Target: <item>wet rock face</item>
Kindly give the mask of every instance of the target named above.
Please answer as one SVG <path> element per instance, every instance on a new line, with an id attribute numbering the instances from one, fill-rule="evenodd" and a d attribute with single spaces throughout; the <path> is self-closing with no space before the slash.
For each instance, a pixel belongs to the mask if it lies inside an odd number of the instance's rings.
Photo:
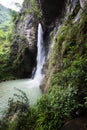
<path id="1" fill-rule="evenodd" d="M 79 2 L 79 0 L 67 0 L 67 13 L 72 13 L 76 7 Z"/>
<path id="2" fill-rule="evenodd" d="M 87 3 L 87 0 L 79 0 L 80 2 L 81 9 L 82 8 L 84 8 Z"/>
<path id="3" fill-rule="evenodd" d="M 30 77 L 34 66 L 35 66 L 36 62 L 36 49 L 32 50 L 30 49 L 26 40 L 26 38 L 23 38 L 19 36 L 15 38 L 12 45 L 11 46 L 11 51 L 9 59 L 11 61 L 9 61 L 11 66 L 12 66 L 13 71 L 13 75 L 17 78 L 28 78 Z"/>
<path id="4" fill-rule="evenodd" d="M 29 47 L 29 50 L 30 48 L 33 52 L 36 48 L 37 40 L 37 22 L 33 15 L 34 14 L 29 14 L 31 15 L 27 14 L 24 18 L 24 20 L 23 21 L 19 21 L 17 24 L 17 32 L 20 36 L 25 37 L 27 43 Z"/>
<path id="5" fill-rule="evenodd" d="M 36 18 L 35 19 L 34 11 L 33 13 L 31 9 L 31 12 L 27 12 L 30 11 L 31 7 L 30 6 L 30 2 L 27 0 L 25 2 L 24 0 L 23 8 L 22 8 L 20 13 L 19 14 L 18 18 L 14 21 L 15 23 L 15 36 L 13 40 L 13 43 L 11 47 L 11 52 L 10 56 L 11 62 L 13 68 L 13 72 L 15 76 L 15 77 L 20 78 L 27 78 L 31 76 L 32 72 L 33 69 L 36 63 L 37 47 L 37 32 L 38 22 Z"/>
<path id="6" fill-rule="evenodd" d="M 32 53 L 27 47 L 24 51 L 23 55 L 22 53 L 19 60 L 21 59 L 21 62 L 17 68 L 17 69 L 14 70 L 15 76 L 16 74 L 18 78 L 30 78 L 32 73 L 33 68 L 35 64 L 36 58 L 34 54 L 35 53 Z"/>
<path id="7" fill-rule="evenodd" d="M 19 19 L 16 23 L 16 30 L 19 35 L 25 37 L 25 38 L 30 50 L 34 51 L 36 49 L 37 43 L 37 35 L 38 21 L 35 16 L 35 12 L 33 11 L 31 1 L 27 0 L 24 0 L 23 7 L 21 10 L 20 14 L 19 12 L 20 21 Z"/>
<path id="8" fill-rule="evenodd" d="M 64 10 L 65 2 L 67 0 L 59 0 L 61 1 L 57 0 L 53 1 L 55 0 L 40 0 L 40 3 L 43 17 L 42 15 L 43 19 L 43 22 L 44 20 L 45 24 L 49 24 L 53 22 L 54 21 L 56 17 L 61 16 L 62 10 L 63 8 Z"/>
<path id="9" fill-rule="evenodd" d="M 61 129 L 62 130 L 87 130 L 87 118 L 77 118 L 75 119 L 74 119 L 66 123 Z"/>

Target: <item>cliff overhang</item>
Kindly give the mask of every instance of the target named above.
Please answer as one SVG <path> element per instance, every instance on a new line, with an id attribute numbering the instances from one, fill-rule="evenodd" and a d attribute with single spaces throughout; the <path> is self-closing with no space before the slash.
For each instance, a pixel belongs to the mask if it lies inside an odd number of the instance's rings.
<path id="1" fill-rule="evenodd" d="M 66 0 L 54 0 L 56 1 L 52 0 L 48 1 L 50 0 L 40 0 L 40 4 L 42 12 L 42 16 L 43 22 L 47 25 L 48 25 L 55 21 L 56 18 L 61 16 L 62 12 L 63 8 L 64 10 Z"/>

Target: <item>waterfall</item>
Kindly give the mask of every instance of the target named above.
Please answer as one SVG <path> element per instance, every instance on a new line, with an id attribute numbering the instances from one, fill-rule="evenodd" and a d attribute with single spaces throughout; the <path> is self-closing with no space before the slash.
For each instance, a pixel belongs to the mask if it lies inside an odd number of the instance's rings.
<path id="1" fill-rule="evenodd" d="M 34 86 L 39 87 L 42 80 L 44 76 L 43 71 L 43 67 L 45 60 L 45 51 L 43 39 L 43 30 L 41 25 L 39 22 L 38 29 L 38 34 L 37 47 L 37 62 L 36 71 L 34 75 L 34 78 L 28 82 L 30 83 L 28 84 L 31 84 L 31 86 L 36 87 Z"/>
<path id="2" fill-rule="evenodd" d="M 42 94 L 40 89 L 39 87 L 44 76 L 43 71 L 43 67 L 45 60 L 45 52 L 43 38 L 43 31 L 40 23 L 38 26 L 38 36 L 37 49 L 38 47 L 37 52 L 37 62 L 36 71 L 34 75 L 34 76 L 33 80 L 31 77 L 31 79 L 17 80 L 9 81 L 0 83 L 0 116 L 1 118 L 3 114 L 2 110 L 3 111 L 4 109 L 5 111 L 8 106 L 8 99 L 13 97 L 14 93 L 15 93 L 14 88 L 16 88 L 20 89 L 24 92 L 25 92 L 28 98 L 29 98 L 30 104 L 30 105 L 34 105 L 36 103 L 37 99 L 39 99 L 40 98 Z"/>
<path id="3" fill-rule="evenodd" d="M 34 78 L 39 80 L 42 79 L 43 75 L 43 72 L 42 71 L 45 60 L 45 51 L 44 46 L 43 42 L 44 44 L 43 39 L 43 31 L 41 25 L 42 24 L 39 24 L 38 29 L 38 39 L 37 46 L 38 50 L 37 57 L 37 63 L 36 72 Z"/>

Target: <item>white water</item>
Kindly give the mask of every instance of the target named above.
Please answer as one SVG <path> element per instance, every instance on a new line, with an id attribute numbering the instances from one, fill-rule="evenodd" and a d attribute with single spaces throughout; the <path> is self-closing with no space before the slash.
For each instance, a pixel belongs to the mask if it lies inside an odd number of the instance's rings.
<path id="1" fill-rule="evenodd" d="M 35 78 L 31 81 L 35 86 L 39 87 L 37 86 L 40 86 L 41 80 L 42 80 L 44 76 L 43 71 L 43 67 L 45 60 L 45 51 L 43 41 L 43 31 L 41 25 L 42 24 L 39 24 L 38 29 L 38 42 L 37 46 L 38 50 L 36 51 L 38 51 L 37 58 L 37 66 L 36 71 L 34 77 Z"/>
<path id="2" fill-rule="evenodd" d="M 43 31 L 41 25 L 42 24 L 39 24 L 38 29 L 38 41 L 37 46 L 38 50 L 37 57 L 37 62 L 36 71 L 33 79 L 17 80 L 9 81 L 0 83 L 0 118 L 2 115 L 2 111 L 6 110 L 6 109 L 8 105 L 8 99 L 11 97 L 12 98 L 14 94 L 14 93 L 18 93 L 19 92 L 15 91 L 15 88 L 21 89 L 23 91 L 27 94 L 27 96 L 30 100 L 30 105 L 34 105 L 36 103 L 37 99 L 39 99 L 41 96 L 41 91 L 39 87 L 44 76 L 43 72 L 41 71 L 43 71 L 43 67 L 45 60 L 45 52 L 43 42 Z"/>
<path id="3" fill-rule="evenodd" d="M 43 67 L 45 60 L 45 51 L 44 46 L 43 42 L 44 44 L 43 39 L 43 31 L 41 25 L 42 24 L 39 24 L 38 29 L 38 36 L 37 49 L 38 49 L 37 52 L 38 52 L 37 55 L 37 62 L 36 71 L 34 75 L 34 78 L 29 81 L 29 86 L 34 87 L 39 87 L 44 76 L 43 71 Z"/>

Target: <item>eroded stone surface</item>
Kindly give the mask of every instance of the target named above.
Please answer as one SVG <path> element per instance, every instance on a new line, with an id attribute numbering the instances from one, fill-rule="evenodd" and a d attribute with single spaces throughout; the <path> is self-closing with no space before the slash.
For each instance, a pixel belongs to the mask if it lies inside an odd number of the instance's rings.
<path id="1" fill-rule="evenodd" d="M 70 121 L 69 121 L 60 129 L 63 130 L 87 130 L 87 118 L 78 118 L 74 119 Z"/>
<path id="2" fill-rule="evenodd" d="M 83 7 L 83 10 L 86 4 L 87 4 L 87 0 L 78 0 L 80 1 L 80 5 L 82 9 Z"/>

